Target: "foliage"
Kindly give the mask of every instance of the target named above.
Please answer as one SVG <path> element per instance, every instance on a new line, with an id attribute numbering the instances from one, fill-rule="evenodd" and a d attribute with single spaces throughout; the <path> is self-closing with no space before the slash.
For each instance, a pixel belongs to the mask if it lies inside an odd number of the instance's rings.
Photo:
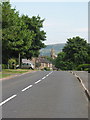
<path id="1" fill-rule="evenodd" d="M 16 60 L 12 58 L 10 60 L 9 58 L 8 65 L 9 63 L 9 68 L 14 69 L 15 69 L 16 64 Z"/>
<path id="2" fill-rule="evenodd" d="M 50 71 L 50 68 L 46 67 L 45 66 L 44 70 L 49 71 Z"/>
<path id="3" fill-rule="evenodd" d="M 65 52 L 65 59 L 71 61 L 77 65 L 84 63 L 85 63 L 89 62 L 87 61 L 88 55 L 88 45 L 86 41 L 86 40 L 83 39 L 79 37 L 74 37 L 71 39 L 72 38 L 68 39 L 67 43 L 63 49 L 63 52 Z"/>
<path id="4" fill-rule="evenodd" d="M 90 47 L 90 46 L 84 39 L 77 36 L 78 37 L 74 37 L 67 40 L 67 42 L 64 47 L 61 53 L 59 53 L 57 59 L 56 57 L 55 65 L 56 67 L 61 69 L 64 70 L 73 70 L 77 68 L 77 66 L 79 66 L 81 64 L 88 64 L 88 62 L 90 59 L 89 55 L 90 53 L 89 49 Z"/>
<path id="5" fill-rule="evenodd" d="M 21 18 L 23 21 L 27 26 L 28 30 L 32 31 L 36 34 L 35 35 L 32 41 L 31 46 L 29 49 L 29 52 L 27 52 L 28 59 L 29 58 L 32 56 L 36 56 L 36 58 L 39 54 L 39 51 L 40 49 L 45 47 L 44 43 L 41 42 L 45 40 L 46 40 L 46 33 L 42 30 L 41 29 L 43 26 L 44 19 L 41 20 L 41 19 L 38 14 L 37 18 L 36 16 L 34 16 L 31 18 L 30 18 L 27 16 L 23 15 Z"/>
<path id="6" fill-rule="evenodd" d="M 44 47 L 45 47 L 44 43 L 41 42 L 47 39 L 45 35 L 46 33 L 42 30 L 41 29 L 43 26 L 43 21 L 45 20 L 41 20 L 41 19 L 38 15 L 37 17 L 33 16 L 32 18 L 27 17 L 29 16 L 24 16 L 24 14 L 21 18 L 19 15 L 19 11 L 18 13 L 15 8 L 11 8 L 11 6 L 9 2 L 2 2 L 2 33 L 2 54 L 3 52 L 2 58 L 3 60 L 1 61 L 5 64 L 7 64 L 8 61 L 11 57 L 16 58 L 19 56 L 20 53 L 21 57 L 31 58 L 33 56 L 38 56 L 39 54 L 39 50 Z"/>
<path id="7" fill-rule="evenodd" d="M 83 70 L 88 71 L 89 68 L 90 70 L 90 64 L 82 64 L 78 66 L 77 69 L 78 70 Z"/>
<path id="8" fill-rule="evenodd" d="M 5 64 L 2 64 L 2 69 L 7 69 L 9 67 Z"/>
<path id="9" fill-rule="evenodd" d="M 55 64 L 55 59 L 51 58 L 53 57 L 46 56 L 46 59 L 52 63 L 54 66 Z"/>
<path id="10" fill-rule="evenodd" d="M 90 43 L 88 43 L 88 62 L 90 65 Z"/>

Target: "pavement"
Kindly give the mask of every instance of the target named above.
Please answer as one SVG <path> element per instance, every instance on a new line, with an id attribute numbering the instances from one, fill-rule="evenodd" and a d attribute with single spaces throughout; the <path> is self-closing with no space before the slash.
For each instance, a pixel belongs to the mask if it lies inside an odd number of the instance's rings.
<path id="1" fill-rule="evenodd" d="M 84 91 L 82 87 L 77 79 L 74 75 L 69 72 L 65 71 L 38 71 L 34 73 L 28 73 L 20 76 L 14 77 L 16 78 L 9 79 L 2 81 L 2 100 L 0 103 L 0 107 L 2 107 L 2 117 L 5 118 L 88 118 L 88 101 Z"/>
<path id="2" fill-rule="evenodd" d="M 73 72 L 77 74 L 75 75 L 78 75 L 82 80 L 84 84 L 87 89 L 89 88 L 88 85 L 89 76 L 90 72 L 89 74 L 88 71 L 74 71 Z"/>

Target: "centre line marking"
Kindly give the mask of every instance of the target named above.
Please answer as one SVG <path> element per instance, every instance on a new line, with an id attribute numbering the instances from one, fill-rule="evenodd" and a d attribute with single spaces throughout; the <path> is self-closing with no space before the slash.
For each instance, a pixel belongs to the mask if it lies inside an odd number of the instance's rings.
<path id="1" fill-rule="evenodd" d="M 35 84 L 39 83 L 41 80 L 39 80 L 35 82 Z"/>
<path id="2" fill-rule="evenodd" d="M 41 78 L 43 79 L 47 78 L 45 77 Z"/>
<path id="3" fill-rule="evenodd" d="M 26 91 L 28 89 L 34 85 L 29 85 L 29 86 L 23 89 L 22 92 Z"/>
<path id="4" fill-rule="evenodd" d="M 48 74 L 49 76 L 53 71 Z"/>
<path id="5" fill-rule="evenodd" d="M 18 95 L 14 95 L 4 101 L 0 103 L 0 107 L 1 106 L 12 99 L 16 97 Z"/>
<path id="6" fill-rule="evenodd" d="M 45 75 L 48 77 L 49 75 L 50 74 Z"/>

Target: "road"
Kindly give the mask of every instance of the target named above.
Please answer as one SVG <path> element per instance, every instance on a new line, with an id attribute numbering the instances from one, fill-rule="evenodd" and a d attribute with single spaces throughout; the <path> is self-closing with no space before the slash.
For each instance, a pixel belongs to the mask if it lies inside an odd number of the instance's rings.
<path id="1" fill-rule="evenodd" d="M 88 118 L 88 103 L 87 98 L 81 85 L 77 79 L 76 80 L 75 76 L 70 73 L 66 71 L 37 71 L 37 72 L 25 74 L 26 75 L 19 76 L 11 79 L 3 80 L 2 85 L 2 102 L 0 103 L 0 107 L 2 107 L 2 117 L 5 118 Z"/>

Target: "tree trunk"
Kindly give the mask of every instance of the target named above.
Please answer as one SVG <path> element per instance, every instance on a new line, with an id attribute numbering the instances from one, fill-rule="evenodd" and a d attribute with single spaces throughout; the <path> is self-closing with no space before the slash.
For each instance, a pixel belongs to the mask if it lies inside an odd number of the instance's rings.
<path id="1" fill-rule="evenodd" d="M 20 52 L 19 55 L 19 68 L 21 68 L 20 57 Z"/>

